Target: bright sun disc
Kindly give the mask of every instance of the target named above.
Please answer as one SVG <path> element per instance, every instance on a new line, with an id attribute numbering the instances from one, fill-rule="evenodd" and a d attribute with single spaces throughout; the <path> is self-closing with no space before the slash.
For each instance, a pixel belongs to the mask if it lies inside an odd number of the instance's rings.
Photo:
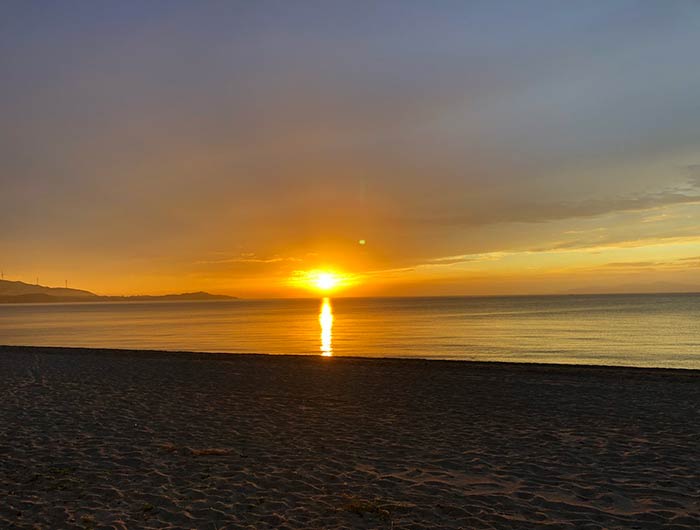
<path id="1" fill-rule="evenodd" d="M 324 295 L 328 295 L 338 290 L 343 290 L 358 283 L 358 278 L 354 275 L 330 269 L 314 269 L 312 270 L 298 270 L 293 272 L 289 279 L 289 284 L 294 287 L 324 293 Z"/>
<path id="2" fill-rule="evenodd" d="M 316 286 L 320 289 L 324 291 L 330 290 L 337 286 L 340 280 L 337 276 L 331 273 L 323 272 L 324 273 L 319 273 L 315 281 Z"/>

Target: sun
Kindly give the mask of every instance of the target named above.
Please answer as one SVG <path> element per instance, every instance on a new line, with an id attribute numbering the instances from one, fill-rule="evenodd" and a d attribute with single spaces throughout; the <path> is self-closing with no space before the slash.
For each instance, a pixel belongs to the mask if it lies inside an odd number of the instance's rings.
<path id="1" fill-rule="evenodd" d="M 323 291 L 329 291 L 336 287 L 340 282 L 340 278 L 333 273 L 329 272 L 319 272 L 315 280 L 315 284 L 317 288 Z"/>
<path id="2" fill-rule="evenodd" d="M 339 272 L 338 270 L 326 269 L 316 269 L 312 270 L 302 270 L 294 271 L 292 275 L 289 279 L 289 285 L 298 288 L 319 292 L 326 294 L 355 285 L 358 281 L 356 276 L 351 274 Z"/>

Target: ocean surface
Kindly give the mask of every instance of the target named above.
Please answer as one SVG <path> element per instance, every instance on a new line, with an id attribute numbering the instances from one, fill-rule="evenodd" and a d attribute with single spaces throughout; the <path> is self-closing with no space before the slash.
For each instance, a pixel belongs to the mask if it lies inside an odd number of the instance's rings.
<path id="1" fill-rule="evenodd" d="M 592 295 L 493 297 L 360 298 L 272 300 L 247 300 L 204 302 L 158 302 L 0 305 L 0 344 L 259 353 L 472 360 L 665 367 L 700 369 L 700 295 L 690 294 L 648 295 Z"/>

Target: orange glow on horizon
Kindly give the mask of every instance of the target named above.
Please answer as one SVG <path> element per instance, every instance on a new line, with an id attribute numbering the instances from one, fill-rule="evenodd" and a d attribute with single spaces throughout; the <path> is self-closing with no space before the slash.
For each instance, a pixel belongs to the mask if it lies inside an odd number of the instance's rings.
<path id="1" fill-rule="evenodd" d="M 350 275 L 331 270 L 321 269 L 307 271 L 295 271 L 289 281 L 290 285 L 301 288 L 328 293 L 344 288 L 356 283 L 355 279 Z"/>

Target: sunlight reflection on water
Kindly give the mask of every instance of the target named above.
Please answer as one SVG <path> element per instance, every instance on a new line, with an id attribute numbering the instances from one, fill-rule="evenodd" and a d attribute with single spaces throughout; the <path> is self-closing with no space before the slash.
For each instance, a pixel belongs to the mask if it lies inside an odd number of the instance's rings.
<path id="1" fill-rule="evenodd" d="M 350 298 L 212 301 L 208 302 L 106 302 L 59 304 L 0 304 L 0 344 L 193 351 L 342 356 L 403 357 L 447 359 L 700 368 L 700 295 L 600 295 L 501 297 Z"/>
<path id="2" fill-rule="evenodd" d="M 333 316 L 331 303 L 329 298 L 325 297 L 322 301 L 319 317 L 319 321 L 321 329 L 321 342 L 320 349 L 322 356 L 332 356 L 333 351 L 332 348 L 332 336 Z"/>

